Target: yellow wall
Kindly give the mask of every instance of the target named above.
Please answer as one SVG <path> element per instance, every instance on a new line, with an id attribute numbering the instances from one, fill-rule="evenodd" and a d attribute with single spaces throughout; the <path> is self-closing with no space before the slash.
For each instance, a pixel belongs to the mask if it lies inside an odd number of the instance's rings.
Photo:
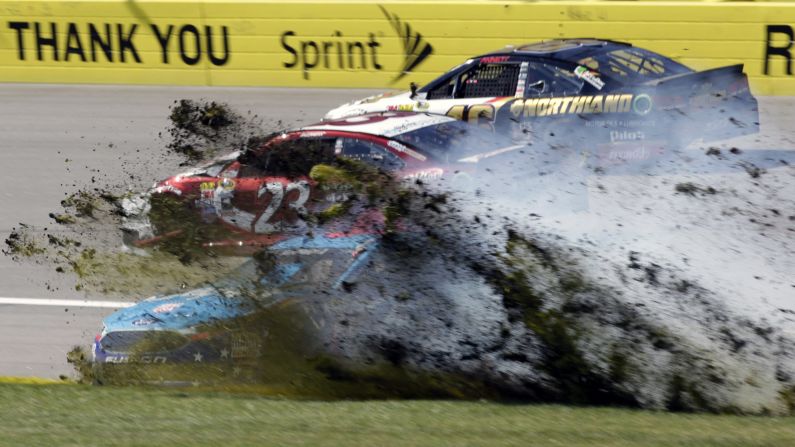
<path id="1" fill-rule="evenodd" d="M 0 0 L 0 81 L 15 82 L 172 84 L 187 85 L 328 87 L 406 87 L 410 81 L 424 83 L 470 56 L 512 44 L 562 37 L 593 37 L 621 40 L 662 53 L 697 69 L 744 63 L 755 94 L 795 94 L 795 66 L 788 75 L 785 55 L 770 56 L 768 74 L 764 74 L 766 46 L 789 48 L 788 32 L 795 30 L 795 2 L 648 1 L 496 1 L 448 0 L 435 2 L 386 0 L 377 4 L 369 1 L 164 0 L 26 1 Z M 427 44 L 433 52 L 401 79 L 397 79 L 407 60 L 404 42 L 414 45 L 418 33 L 422 36 L 413 54 L 420 54 Z M 135 25 L 129 48 L 120 52 L 120 43 Z M 155 28 L 165 37 L 170 26 L 173 31 L 165 46 L 158 41 Z M 207 55 L 208 29 L 212 35 L 214 61 Z M 767 42 L 768 26 L 778 26 L 778 31 Z M 55 26 L 57 54 L 51 44 L 52 26 Z M 109 55 L 101 47 L 110 36 Z M 222 40 L 225 31 L 228 53 Z M 795 57 L 795 44 L 788 52 Z"/>

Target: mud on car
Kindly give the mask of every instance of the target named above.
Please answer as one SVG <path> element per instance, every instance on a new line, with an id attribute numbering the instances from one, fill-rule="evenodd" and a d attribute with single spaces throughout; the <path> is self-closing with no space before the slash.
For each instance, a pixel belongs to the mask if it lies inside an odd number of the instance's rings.
<path id="1" fill-rule="evenodd" d="M 741 64 L 698 72 L 663 55 L 622 42 L 592 39 L 560 39 L 505 48 L 469 59 L 426 85 L 401 94 L 385 94 L 351 102 L 328 112 L 326 119 L 330 120 L 379 111 L 421 111 L 446 115 L 474 123 L 492 123 L 500 133 L 518 138 L 524 136 L 561 142 L 583 149 L 592 149 L 601 144 L 640 143 L 678 148 L 700 139 L 707 141 L 729 138 L 758 132 L 758 109 Z"/>
<path id="2" fill-rule="evenodd" d="M 126 245 L 141 247 L 162 242 L 192 232 L 199 232 L 205 246 L 218 250 L 226 248 L 239 251 L 271 245 L 285 238 L 306 232 L 308 221 L 320 219 L 326 233 L 377 233 L 384 230 L 384 216 L 374 209 L 363 207 L 351 209 L 353 197 L 369 194 L 361 187 L 365 179 L 355 174 L 364 168 L 385 177 L 374 178 L 375 182 L 387 184 L 392 180 L 414 184 L 441 181 L 456 187 L 466 186 L 475 175 L 495 175 L 501 169 L 523 171 L 522 164 L 513 162 L 527 147 L 496 135 L 492 132 L 447 116 L 410 112 L 384 112 L 325 122 L 295 130 L 274 134 L 258 147 L 219 158 L 205 165 L 158 182 L 145 194 L 126 199 L 122 202 L 123 224 Z M 334 165 L 352 168 L 340 173 Z M 342 214 L 355 218 L 333 219 Z"/>
<path id="3" fill-rule="evenodd" d="M 312 327 L 311 318 L 319 319 L 319 308 L 310 302 L 320 294 L 323 301 L 354 283 L 380 245 L 378 239 L 372 235 L 317 235 L 310 237 L 300 236 L 286 239 L 273 245 L 245 262 L 222 279 L 204 284 L 195 289 L 177 294 L 151 297 L 130 307 L 118 310 L 104 319 L 101 333 L 96 336 L 93 346 L 93 360 L 99 364 L 126 364 L 130 363 L 162 365 L 183 364 L 203 365 L 210 364 L 237 366 L 256 364 L 267 349 L 280 349 L 273 344 L 284 343 L 284 338 L 292 333 L 298 341 L 304 339 L 303 328 Z"/>

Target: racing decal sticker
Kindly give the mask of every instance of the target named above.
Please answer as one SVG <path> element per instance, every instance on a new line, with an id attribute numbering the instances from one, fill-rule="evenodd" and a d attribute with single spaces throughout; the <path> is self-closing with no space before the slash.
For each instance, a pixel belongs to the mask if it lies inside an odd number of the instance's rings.
<path id="1" fill-rule="evenodd" d="M 519 100 L 512 103 L 510 107 L 511 114 L 515 117 L 546 116 L 566 114 L 590 114 L 613 113 L 625 113 L 633 111 L 641 115 L 647 114 L 651 109 L 651 99 L 646 95 L 621 94 L 617 95 L 604 95 L 549 98 L 538 98 Z M 640 98 L 637 108 L 633 99 Z"/>
<path id="2" fill-rule="evenodd" d="M 401 104 L 397 105 L 391 105 L 387 106 L 387 110 L 390 111 L 413 111 L 414 107 L 414 104 Z"/>
<path id="3" fill-rule="evenodd" d="M 634 112 L 640 115 L 646 115 L 651 111 L 652 107 L 652 101 L 651 97 L 647 94 L 641 94 L 634 97 L 632 104 L 632 108 Z"/>
<path id="4" fill-rule="evenodd" d="M 482 64 L 493 63 L 498 63 L 505 62 L 509 60 L 510 56 L 488 56 L 480 59 L 480 63 Z"/>
<path id="5" fill-rule="evenodd" d="M 423 161 L 427 160 L 425 156 L 396 141 L 395 140 L 391 140 L 386 144 L 390 147 L 400 152 L 404 153 L 417 159 Z"/>
<path id="6" fill-rule="evenodd" d="M 266 193 L 271 197 L 262 213 L 252 213 L 231 206 L 231 192 L 223 191 L 221 185 L 217 188 L 213 199 L 215 212 L 222 221 L 239 228 L 256 233 L 268 233 L 278 230 L 278 222 L 270 222 L 278 210 L 285 205 L 285 197 L 294 191 L 298 191 L 297 197 L 285 206 L 300 213 L 305 211 L 304 205 L 308 201 L 310 194 L 310 184 L 305 181 L 291 182 L 286 185 L 278 181 L 263 183 L 257 191 L 257 199 L 262 198 Z"/>
<path id="7" fill-rule="evenodd" d="M 305 132 L 301 132 L 301 137 L 308 138 L 317 138 L 322 137 L 326 135 L 326 131 L 303 131 Z"/>
<path id="8" fill-rule="evenodd" d="M 408 181 L 428 181 L 438 179 L 442 177 L 444 173 L 443 169 L 439 168 L 430 168 L 426 169 L 417 171 L 404 175 L 402 179 Z"/>
<path id="9" fill-rule="evenodd" d="M 183 303 L 166 303 L 158 306 L 153 309 L 154 314 L 155 313 L 168 313 L 173 311 L 181 307 Z"/>
<path id="10" fill-rule="evenodd" d="M 520 98 L 524 96 L 529 63 L 526 61 L 520 64 L 519 76 L 515 93 L 514 97 Z"/>
<path id="11" fill-rule="evenodd" d="M 136 326 L 144 326 L 152 324 L 157 322 L 158 321 L 151 317 L 142 317 L 144 318 L 140 318 L 133 321 L 132 324 Z"/>
<path id="12" fill-rule="evenodd" d="M 574 74 L 579 78 L 587 82 L 598 90 L 600 90 L 604 87 L 605 83 L 598 76 L 598 75 L 591 71 L 587 67 L 579 66 L 574 70 Z"/>

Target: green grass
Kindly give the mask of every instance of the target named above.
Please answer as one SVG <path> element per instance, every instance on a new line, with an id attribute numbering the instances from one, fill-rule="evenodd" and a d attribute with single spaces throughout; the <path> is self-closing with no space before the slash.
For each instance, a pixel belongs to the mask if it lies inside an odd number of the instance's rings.
<path id="1" fill-rule="evenodd" d="M 548 405 L 515 405 L 484 402 L 428 401 L 307 401 L 215 393 L 197 390 L 93 387 L 70 385 L 36 385 L 0 384 L 0 446 L 78 446 L 101 445 L 215 446 L 318 445 L 361 446 L 456 446 L 479 445 L 493 447 L 510 446 L 790 446 L 795 445 L 795 418 L 787 418 L 673 414 L 605 408 L 582 408 Z"/>

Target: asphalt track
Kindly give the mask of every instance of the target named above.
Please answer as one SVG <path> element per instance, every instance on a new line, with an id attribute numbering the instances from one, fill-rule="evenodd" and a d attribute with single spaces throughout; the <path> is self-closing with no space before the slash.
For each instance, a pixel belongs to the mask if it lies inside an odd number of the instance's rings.
<path id="1" fill-rule="evenodd" d="M 39 231 L 55 227 L 48 214 L 58 208 L 60 200 L 78 187 L 90 186 L 90 178 L 97 177 L 100 183 L 126 183 L 138 189 L 176 170 L 177 160 L 164 155 L 165 140 L 157 135 L 166 127 L 169 106 L 177 99 L 190 98 L 226 102 L 239 111 L 251 111 L 264 118 L 265 125 L 273 129 L 313 123 L 332 107 L 376 92 L 372 90 L 213 88 L 31 85 L 0 85 L 0 242 L 21 222 L 32 225 Z M 99 327 L 101 319 L 122 303 L 110 302 L 108 297 L 87 295 L 74 289 L 74 278 L 54 271 L 51 265 L 14 261 L 6 256 L 0 256 L 0 376 L 34 376 L 52 378 L 71 373 L 65 354 L 75 345 L 88 345 Z M 742 147 L 751 146 L 778 148 L 795 146 L 790 124 L 795 121 L 795 108 L 789 98 L 761 98 L 762 133 L 742 142 Z M 113 297 L 112 301 L 132 301 L 139 297 Z"/>

